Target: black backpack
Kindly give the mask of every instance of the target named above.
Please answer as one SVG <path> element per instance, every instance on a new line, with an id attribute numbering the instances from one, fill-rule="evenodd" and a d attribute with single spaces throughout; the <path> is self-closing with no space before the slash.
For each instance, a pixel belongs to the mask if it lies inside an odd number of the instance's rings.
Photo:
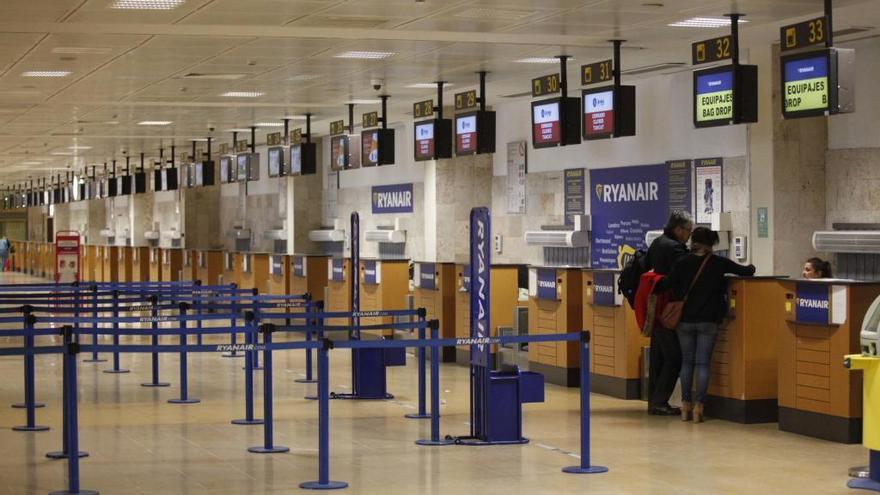
<path id="1" fill-rule="evenodd" d="M 638 250 L 625 265 L 619 276 L 618 287 L 618 293 L 622 294 L 629 303 L 631 308 L 634 307 L 634 302 L 642 274 L 648 271 L 647 254 L 646 250 Z"/>

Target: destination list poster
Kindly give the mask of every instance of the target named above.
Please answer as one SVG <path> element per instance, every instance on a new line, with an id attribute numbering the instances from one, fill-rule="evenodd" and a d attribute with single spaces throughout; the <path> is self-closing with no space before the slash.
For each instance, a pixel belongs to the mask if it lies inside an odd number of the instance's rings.
<path id="1" fill-rule="evenodd" d="M 686 211 L 692 213 L 692 197 L 691 160 L 671 160 L 666 162 L 667 169 L 668 191 L 668 212 L 679 211 Z"/>

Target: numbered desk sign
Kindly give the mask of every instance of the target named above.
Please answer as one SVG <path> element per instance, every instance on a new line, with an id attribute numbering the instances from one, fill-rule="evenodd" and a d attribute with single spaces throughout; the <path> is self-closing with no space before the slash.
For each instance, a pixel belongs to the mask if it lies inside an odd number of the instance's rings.
<path id="1" fill-rule="evenodd" d="M 618 275 L 613 272 L 594 272 L 593 276 L 592 295 L 593 305 L 611 307 L 618 306 L 622 303 L 619 300 L 616 288 Z"/>
<path id="2" fill-rule="evenodd" d="M 328 276 L 330 280 L 338 282 L 342 282 L 345 280 L 344 261 L 342 258 L 333 258 L 328 260 L 329 270 Z"/>
<path id="3" fill-rule="evenodd" d="M 79 232 L 71 231 L 61 231 L 56 234 L 55 267 L 55 283 L 71 283 L 80 281 L 80 255 L 81 249 Z"/>
<path id="4" fill-rule="evenodd" d="M 294 256 L 292 261 L 293 265 L 293 274 L 295 277 L 304 278 L 307 276 L 307 268 L 306 261 L 305 257 L 301 256 Z"/>
<path id="5" fill-rule="evenodd" d="M 363 280 L 366 285 L 378 285 L 381 281 L 381 272 L 380 263 L 375 260 L 363 260 Z"/>
<path id="6" fill-rule="evenodd" d="M 422 289 L 434 290 L 436 289 L 435 268 L 435 263 L 416 263 L 414 267 L 414 278 L 416 286 Z"/>
<path id="7" fill-rule="evenodd" d="M 549 300 L 559 300 L 557 274 L 555 269 L 551 268 L 539 268 L 535 269 L 531 269 L 529 273 L 529 295 L 538 299 Z"/>

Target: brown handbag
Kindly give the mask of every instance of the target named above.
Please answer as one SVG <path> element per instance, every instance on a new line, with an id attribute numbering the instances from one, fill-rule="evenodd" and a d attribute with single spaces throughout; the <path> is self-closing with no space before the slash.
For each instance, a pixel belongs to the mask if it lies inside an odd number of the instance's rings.
<path id="1" fill-rule="evenodd" d="M 684 306 L 691 291 L 700 277 L 712 254 L 707 254 L 682 301 L 670 301 L 664 306 L 659 317 L 660 326 L 665 329 L 672 330 L 676 329 L 681 318 Z"/>

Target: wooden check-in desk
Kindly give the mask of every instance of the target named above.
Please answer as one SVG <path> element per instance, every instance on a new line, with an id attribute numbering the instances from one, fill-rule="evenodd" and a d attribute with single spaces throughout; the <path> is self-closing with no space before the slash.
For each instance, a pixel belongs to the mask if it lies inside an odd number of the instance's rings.
<path id="1" fill-rule="evenodd" d="M 42 242 L 38 244 L 39 247 L 38 272 L 41 277 L 50 277 L 51 268 L 50 259 L 50 244 Z"/>
<path id="2" fill-rule="evenodd" d="M 236 253 L 240 260 L 241 271 L 240 278 L 240 287 L 246 289 L 256 289 L 260 295 L 268 292 L 268 278 L 269 274 L 268 257 L 268 253 L 252 253 Z"/>
<path id="3" fill-rule="evenodd" d="M 582 297 L 583 277 L 581 268 L 557 267 L 529 267 L 529 334 L 551 334 L 579 332 L 583 329 L 583 302 Z M 548 382 L 566 386 L 579 386 L 578 342 L 548 342 L 529 344 L 529 369 L 544 375 Z"/>
<path id="4" fill-rule="evenodd" d="M 97 257 L 98 253 L 98 246 L 92 245 L 86 245 L 84 252 L 83 275 L 84 281 L 93 282 L 97 280 L 96 277 L 97 272 L 96 267 L 98 259 Z M 30 249 L 29 251 L 29 258 L 30 256 Z"/>
<path id="5" fill-rule="evenodd" d="M 414 287 L 413 292 L 413 300 L 414 308 L 425 308 L 427 320 L 437 319 L 439 323 L 439 338 L 455 338 L 455 313 L 456 291 L 459 287 L 454 263 L 415 262 L 413 276 Z M 456 348 L 444 347 L 442 351 L 442 362 L 454 362 L 456 358 Z M 430 330 L 425 330 L 425 336 L 430 338 Z"/>
<path id="6" fill-rule="evenodd" d="M 327 264 L 326 268 L 328 275 L 327 290 L 325 304 L 325 312 L 346 312 L 351 310 L 350 299 L 350 258 L 327 258 Z M 334 318 L 330 318 L 326 320 L 326 324 L 331 325 L 345 325 L 349 323 L 348 319 Z"/>
<path id="7" fill-rule="evenodd" d="M 290 256 L 281 254 L 270 254 L 268 257 L 268 274 L 267 293 L 275 295 L 285 295 L 290 294 L 290 268 L 291 270 Z"/>
<path id="8" fill-rule="evenodd" d="M 407 296 L 409 292 L 409 260 L 388 260 L 366 259 L 362 258 L 360 262 L 360 311 L 389 310 L 396 310 L 407 309 Z M 362 325 L 369 325 L 390 324 L 394 322 L 394 317 L 371 317 L 359 319 Z M 367 331 L 371 334 L 389 336 L 393 335 L 393 330 L 385 330 L 381 331 Z"/>
<path id="9" fill-rule="evenodd" d="M 119 248 L 116 246 L 104 246 L 103 249 L 102 272 L 102 276 L 101 280 L 104 282 L 116 282 L 120 281 L 119 274 L 119 256 L 118 252 Z"/>
<path id="10" fill-rule="evenodd" d="M 870 305 L 880 294 L 880 282 L 864 282 L 826 279 L 813 281 L 795 280 L 782 282 L 783 292 L 780 302 L 784 316 L 778 334 L 778 352 L 779 426 L 781 430 L 844 443 L 861 443 L 862 421 L 862 378 L 860 373 L 851 373 L 842 365 L 845 354 L 860 354 L 860 332 L 863 319 Z"/>
<path id="11" fill-rule="evenodd" d="M 211 286 L 219 285 L 221 275 L 223 274 L 224 260 L 224 253 L 220 250 L 195 250 L 195 259 L 197 274 L 197 279 L 201 281 L 202 285 Z"/>
<path id="12" fill-rule="evenodd" d="M 118 274 L 120 282 L 134 282 L 133 248 L 129 246 L 119 246 L 117 249 L 117 256 Z"/>
<path id="13" fill-rule="evenodd" d="M 649 345 L 649 338 L 643 337 L 635 319 L 634 313 L 621 294 L 617 293 L 619 271 L 585 269 L 583 273 L 583 320 L 582 327 L 591 333 L 590 354 L 591 391 L 623 399 L 639 399 L 641 394 L 641 363 L 642 347 Z"/>
<path id="14" fill-rule="evenodd" d="M 23 265 L 22 260 L 26 255 L 26 243 L 19 241 L 11 241 L 11 245 L 13 249 L 12 253 L 10 255 L 10 265 L 13 271 L 19 272 L 23 271 L 22 267 Z"/>
<path id="15" fill-rule="evenodd" d="M 132 258 L 132 281 L 137 282 L 150 281 L 150 264 L 151 248 L 142 246 L 141 246 L 131 248 Z"/>
<path id="16" fill-rule="evenodd" d="M 330 257 L 323 255 L 315 255 L 295 254 L 289 258 L 290 266 L 290 286 L 289 293 L 295 295 L 310 294 L 312 301 L 324 301 L 325 290 L 328 286 L 329 262 Z"/>
<path id="17" fill-rule="evenodd" d="M 518 276 L 520 265 L 508 264 L 496 264 L 490 266 L 490 336 L 497 336 L 499 327 L 513 327 L 514 310 L 518 305 L 519 289 Z M 470 338 L 470 294 L 469 290 L 470 278 L 470 266 L 466 264 L 455 264 L 456 281 L 455 294 L 455 311 L 456 315 L 455 338 Z M 470 364 L 470 346 L 457 346 L 456 351 L 456 360 L 459 364 L 466 365 Z M 494 365 L 497 355 L 497 345 L 492 345 L 490 351 L 490 363 Z"/>
<path id="18" fill-rule="evenodd" d="M 728 283 L 727 317 L 720 327 L 715 346 L 710 367 L 710 383 L 706 405 L 706 415 L 740 423 L 761 423 L 778 421 L 778 361 L 780 353 L 778 346 L 778 327 L 784 316 L 781 303 L 783 292 L 780 277 L 729 277 Z"/>
<path id="19" fill-rule="evenodd" d="M 241 268 L 241 258 L 236 252 L 223 252 L 223 261 L 222 284 L 226 285 L 233 284 L 240 288 Z"/>
<path id="20" fill-rule="evenodd" d="M 162 274 L 163 248 L 155 247 L 151 247 L 149 250 L 149 277 L 148 281 L 155 282 L 163 281 Z"/>
<path id="21" fill-rule="evenodd" d="M 182 249 L 182 259 L 181 280 L 186 281 L 191 281 L 198 280 L 198 267 L 196 263 L 196 254 L 195 250 L 187 249 Z"/>

